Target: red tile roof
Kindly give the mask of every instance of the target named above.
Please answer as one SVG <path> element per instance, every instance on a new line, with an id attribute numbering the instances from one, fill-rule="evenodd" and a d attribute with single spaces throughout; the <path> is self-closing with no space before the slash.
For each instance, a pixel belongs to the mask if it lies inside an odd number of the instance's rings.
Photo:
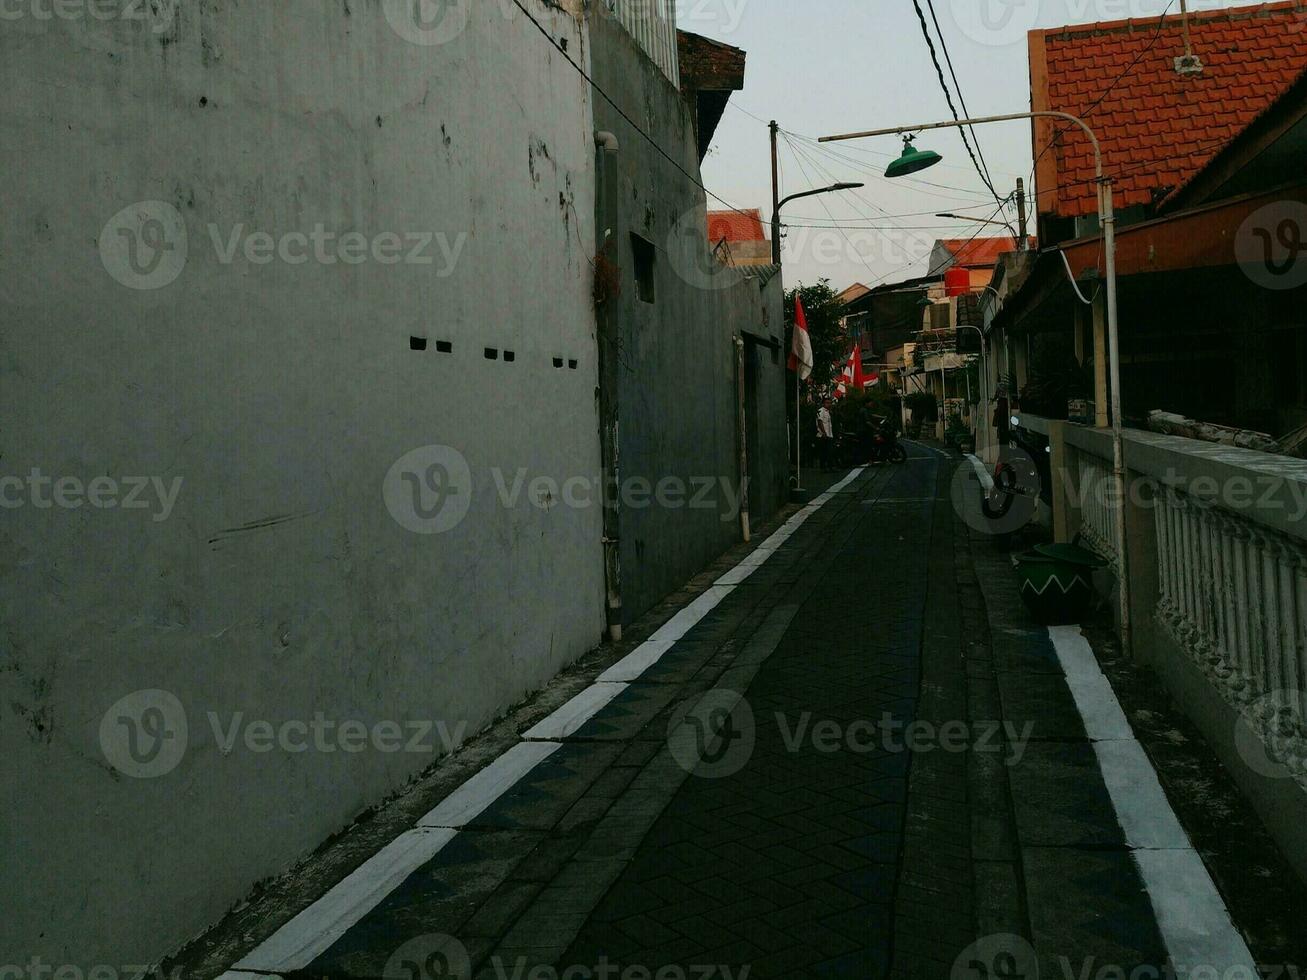
<path id="1" fill-rule="evenodd" d="M 954 256 L 956 265 L 967 268 L 994 267 L 1002 253 L 1017 251 L 1017 242 L 1015 238 L 1008 236 L 999 237 L 980 237 L 971 239 L 941 240 L 937 243 Z M 1031 247 L 1035 247 L 1035 239 L 1031 238 Z"/>
<path id="2" fill-rule="evenodd" d="M 1106 172 L 1114 178 L 1117 207 L 1150 204 L 1192 177 L 1307 71 L 1307 0 L 1284 0 L 1274 3 L 1190 13 L 1192 48 L 1205 67 L 1200 75 L 1183 76 L 1175 70 L 1175 59 L 1185 53 L 1179 15 L 1094 24 L 1030 32 L 1032 107 L 1068 112 L 1084 117 L 1102 141 Z M 1077 126 L 1039 119 L 1034 125 L 1039 211 L 1067 217 L 1097 213 L 1093 156 L 1089 142 Z M 1062 133 L 1053 148 L 1043 152 L 1057 130 Z"/>
<path id="3" fill-rule="evenodd" d="M 707 216 L 707 231 L 709 240 L 713 245 L 724 239 L 730 242 L 765 241 L 766 237 L 764 232 L 761 212 L 757 209 L 747 209 L 740 211 L 708 211 Z"/>

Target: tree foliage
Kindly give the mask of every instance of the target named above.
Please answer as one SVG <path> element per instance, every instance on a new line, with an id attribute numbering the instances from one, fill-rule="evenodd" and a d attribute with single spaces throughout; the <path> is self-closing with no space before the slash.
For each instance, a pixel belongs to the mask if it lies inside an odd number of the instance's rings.
<path id="1" fill-rule="evenodd" d="M 785 299 L 786 335 L 786 351 L 791 350 L 796 295 L 801 296 L 814 353 L 814 372 L 807 383 L 808 391 L 821 391 L 829 388 L 841 370 L 849 353 L 847 349 L 848 341 L 841 328 L 841 320 L 845 312 L 844 306 L 826 278 L 816 284 L 808 286 L 801 285 L 787 292 Z"/>

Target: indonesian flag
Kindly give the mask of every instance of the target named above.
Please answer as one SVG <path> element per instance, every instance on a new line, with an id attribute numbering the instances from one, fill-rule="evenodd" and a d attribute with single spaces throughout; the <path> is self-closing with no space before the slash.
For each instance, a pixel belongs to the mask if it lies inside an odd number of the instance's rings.
<path id="1" fill-rule="evenodd" d="M 796 294 L 795 301 L 795 325 L 793 333 L 792 347 L 788 363 L 789 369 L 797 372 L 800 380 L 806 381 L 812 374 L 814 362 L 814 355 L 806 319 L 800 296 Z"/>
<path id="2" fill-rule="evenodd" d="M 855 344 L 851 356 L 850 364 L 852 371 L 852 385 L 855 390 L 864 390 L 867 386 L 867 381 L 863 371 L 862 354 L 860 347 Z"/>
<path id="3" fill-rule="evenodd" d="M 877 382 L 878 377 L 869 378 L 864 374 L 861 351 L 859 347 L 855 346 L 837 381 L 836 397 L 843 397 L 851 389 L 857 391 L 864 390 Z"/>

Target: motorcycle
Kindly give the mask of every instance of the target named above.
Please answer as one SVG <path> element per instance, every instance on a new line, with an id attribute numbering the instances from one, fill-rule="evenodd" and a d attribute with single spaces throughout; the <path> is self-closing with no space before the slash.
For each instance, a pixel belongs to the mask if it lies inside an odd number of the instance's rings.
<path id="1" fill-rule="evenodd" d="M 1033 458 L 1022 449 L 1009 445 L 1001 448 L 991 479 L 982 485 L 981 509 L 986 518 L 993 520 L 1007 518 L 1018 500 L 1023 501 L 1023 516 L 1032 516 L 1040 492 L 1041 478 Z"/>
<path id="2" fill-rule="evenodd" d="M 905 449 L 899 441 L 898 431 L 881 419 L 873 423 L 868 423 L 857 433 L 841 432 L 837 434 L 836 445 L 837 455 L 841 465 L 851 467 L 874 463 L 884 463 L 901 464 L 906 463 L 908 457 Z"/>
<path id="3" fill-rule="evenodd" d="M 882 428 L 874 433 L 872 440 L 872 447 L 871 462 L 876 463 L 891 463 L 897 465 L 905 464 L 908 458 L 906 450 L 899 441 L 898 432 L 892 428 Z"/>

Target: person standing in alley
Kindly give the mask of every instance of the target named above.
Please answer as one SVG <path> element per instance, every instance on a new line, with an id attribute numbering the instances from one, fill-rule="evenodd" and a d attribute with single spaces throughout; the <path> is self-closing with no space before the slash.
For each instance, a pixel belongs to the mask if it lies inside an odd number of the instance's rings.
<path id="1" fill-rule="evenodd" d="M 833 422 L 830 410 L 830 399 L 825 399 L 818 409 L 816 417 L 817 429 L 818 456 L 823 470 L 828 470 L 832 468 L 834 463 L 834 443 Z"/>

